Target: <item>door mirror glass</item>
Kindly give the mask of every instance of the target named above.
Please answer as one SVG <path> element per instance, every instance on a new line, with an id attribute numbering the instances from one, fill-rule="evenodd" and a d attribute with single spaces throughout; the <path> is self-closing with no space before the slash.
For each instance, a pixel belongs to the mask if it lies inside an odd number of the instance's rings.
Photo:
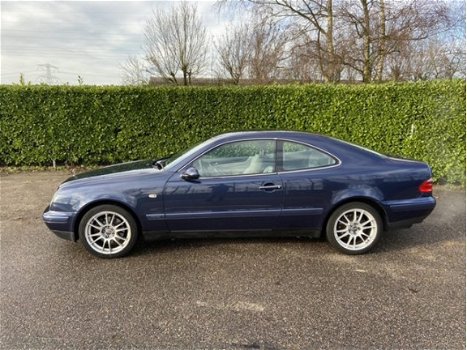
<path id="1" fill-rule="evenodd" d="M 191 168 L 187 168 L 181 175 L 182 179 L 187 180 L 194 180 L 199 178 L 200 176 L 200 175 L 197 169 L 193 167 L 189 167 Z"/>

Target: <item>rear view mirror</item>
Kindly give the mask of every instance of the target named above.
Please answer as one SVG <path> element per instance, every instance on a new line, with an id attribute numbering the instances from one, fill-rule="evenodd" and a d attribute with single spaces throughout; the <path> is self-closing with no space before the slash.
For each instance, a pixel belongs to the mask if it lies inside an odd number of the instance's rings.
<path id="1" fill-rule="evenodd" d="M 181 178 L 188 181 L 197 179 L 200 177 L 199 173 L 197 169 L 193 167 L 189 167 L 191 168 L 188 168 L 182 173 Z"/>

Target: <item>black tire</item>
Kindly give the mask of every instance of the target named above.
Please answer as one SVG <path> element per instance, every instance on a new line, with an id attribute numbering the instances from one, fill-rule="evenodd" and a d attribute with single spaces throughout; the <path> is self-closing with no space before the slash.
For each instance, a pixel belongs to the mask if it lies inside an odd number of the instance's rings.
<path id="1" fill-rule="evenodd" d="M 84 247 L 92 254 L 101 258 L 118 258 L 126 255 L 133 249 L 138 237 L 138 227 L 133 217 L 127 210 L 115 205 L 100 205 L 90 209 L 84 214 L 79 224 L 79 238 Z M 105 225 L 100 226 L 98 222 Z"/>
<path id="2" fill-rule="evenodd" d="M 381 216 L 375 208 L 365 203 L 359 202 L 351 202 L 338 207 L 329 218 L 326 227 L 326 238 L 331 245 L 338 250 L 346 254 L 352 255 L 363 254 L 371 250 L 378 242 L 383 231 L 383 224 Z"/>

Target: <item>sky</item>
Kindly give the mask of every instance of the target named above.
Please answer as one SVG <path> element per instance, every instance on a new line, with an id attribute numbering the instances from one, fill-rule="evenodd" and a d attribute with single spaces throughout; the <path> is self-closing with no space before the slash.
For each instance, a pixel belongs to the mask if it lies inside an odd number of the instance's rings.
<path id="1" fill-rule="evenodd" d="M 130 55 L 143 57 L 144 27 L 153 10 L 158 11 L 169 8 L 178 3 L 169 1 L 0 1 L 1 19 L 1 59 L 0 84 L 19 83 L 20 72 L 24 74 L 26 82 L 38 83 L 47 81 L 47 65 L 52 65 L 50 71 L 55 83 L 77 84 L 79 75 L 85 84 L 118 85 L 122 83 L 122 66 Z M 232 22 L 225 10 L 220 12 L 213 1 L 197 1 L 199 14 L 206 27 L 209 41 L 213 45 L 214 39 L 225 32 L 225 26 Z"/>

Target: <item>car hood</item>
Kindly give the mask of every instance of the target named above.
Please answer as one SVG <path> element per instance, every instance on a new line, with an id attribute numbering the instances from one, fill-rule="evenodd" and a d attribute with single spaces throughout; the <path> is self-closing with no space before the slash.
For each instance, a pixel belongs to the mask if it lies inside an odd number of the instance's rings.
<path id="1" fill-rule="evenodd" d="M 153 167 L 153 160 L 138 160 L 140 161 L 135 161 L 124 163 L 108 166 L 98 169 L 77 174 L 70 177 L 63 182 L 63 184 L 78 180 L 97 180 L 101 178 L 118 177 L 129 175 L 135 175 L 145 173 L 149 171 L 153 172 L 157 172 L 161 171 Z"/>

